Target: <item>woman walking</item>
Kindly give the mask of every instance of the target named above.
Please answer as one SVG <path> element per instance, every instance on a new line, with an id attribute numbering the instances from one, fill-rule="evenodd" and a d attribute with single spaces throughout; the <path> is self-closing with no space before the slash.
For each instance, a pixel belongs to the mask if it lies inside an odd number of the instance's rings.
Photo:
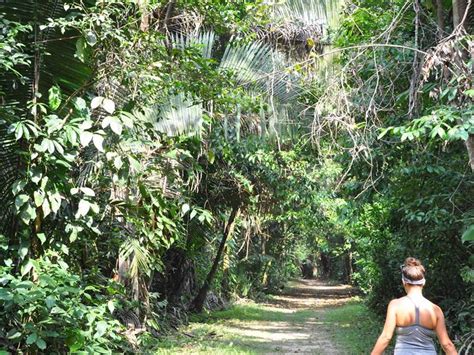
<path id="1" fill-rule="evenodd" d="M 371 355 L 378 355 L 382 354 L 390 342 L 395 329 L 397 336 L 394 355 L 437 355 L 434 340 L 437 335 L 440 344 L 447 355 L 457 355 L 457 352 L 447 333 L 444 316 L 440 307 L 431 302 L 423 296 L 422 291 L 425 284 L 425 269 L 418 259 L 409 256 L 401 267 L 402 275 L 402 282 L 407 295 L 401 298 L 393 300 L 388 305 L 386 320 L 383 330 L 376 343 L 372 351 Z"/>

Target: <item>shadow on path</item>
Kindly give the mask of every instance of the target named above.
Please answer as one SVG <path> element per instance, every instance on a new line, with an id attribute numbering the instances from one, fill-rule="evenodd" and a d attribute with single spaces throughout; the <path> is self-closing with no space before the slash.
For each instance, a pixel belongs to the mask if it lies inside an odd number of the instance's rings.
<path id="1" fill-rule="evenodd" d="M 292 354 L 296 353 L 317 354 L 348 354 L 338 347 L 332 339 L 336 331 L 335 325 L 327 322 L 325 316 L 326 310 L 346 304 L 358 291 L 349 285 L 336 285 L 316 280 L 293 280 L 277 295 L 273 295 L 266 303 L 256 303 L 245 301 L 235 304 L 231 309 L 212 313 L 201 322 L 196 323 L 187 330 L 192 338 L 184 344 L 181 349 L 170 353 L 227 354 L 272 354 L 279 353 Z"/>

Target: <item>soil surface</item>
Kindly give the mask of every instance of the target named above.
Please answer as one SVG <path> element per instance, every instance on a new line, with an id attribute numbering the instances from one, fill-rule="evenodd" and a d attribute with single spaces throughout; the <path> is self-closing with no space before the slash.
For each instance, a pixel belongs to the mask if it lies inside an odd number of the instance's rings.
<path id="1" fill-rule="evenodd" d="M 297 353 L 316 354 L 353 354 L 334 342 L 333 338 L 341 328 L 326 320 L 328 311 L 347 303 L 357 294 L 357 290 L 347 285 L 337 285 L 316 280 L 292 280 L 279 294 L 271 296 L 266 303 L 257 303 L 243 300 L 227 311 L 218 312 L 203 321 L 194 321 L 177 333 L 171 343 L 171 347 L 165 348 L 161 347 L 156 354 L 291 354 Z"/>
<path id="2" fill-rule="evenodd" d="M 278 295 L 274 296 L 267 306 L 276 307 L 289 314 L 306 310 L 310 311 L 312 315 L 299 322 L 274 322 L 270 321 L 260 322 L 250 322 L 244 326 L 241 323 L 235 332 L 250 338 L 254 338 L 259 343 L 266 344 L 265 348 L 260 349 L 262 353 L 301 353 L 324 354 L 347 354 L 343 349 L 338 349 L 332 340 L 331 325 L 324 321 L 324 313 L 328 308 L 342 305 L 348 302 L 358 291 L 349 285 L 333 285 L 315 280 L 297 280 L 292 282 Z"/>

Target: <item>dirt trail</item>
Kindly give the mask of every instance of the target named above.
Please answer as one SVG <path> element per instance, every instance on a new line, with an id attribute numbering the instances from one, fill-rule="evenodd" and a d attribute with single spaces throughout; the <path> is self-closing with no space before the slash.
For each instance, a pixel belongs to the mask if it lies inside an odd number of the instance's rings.
<path id="1" fill-rule="evenodd" d="M 330 324 L 324 323 L 324 313 L 328 308 L 342 305 L 349 301 L 356 293 L 355 289 L 347 285 L 332 285 L 316 280 L 297 280 L 290 283 L 281 294 L 274 297 L 266 306 L 276 308 L 280 311 L 288 314 L 290 321 L 270 321 L 250 322 L 240 325 L 236 332 L 249 338 L 253 338 L 256 342 L 266 344 L 264 348 L 260 349 L 262 353 L 301 353 L 324 354 L 341 354 L 345 353 L 332 342 L 331 337 Z M 308 317 L 296 317 L 292 320 L 291 314 L 298 314 L 309 313 Z"/>
<path id="2" fill-rule="evenodd" d="M 175 335 L 168 348 L 164 347 L 159 348 L 156 354 L 287 354 L 295 353 L 318 354 L 350 354 L 346 349 L 342 349 L 333 341 L 333 337 L 340 328 L 326 320 L 326 312 L 331 309 L 347 303 L 358 292 L 353 288 L 346 285 L 333 285 L 315 280 L 294 280 L 285 287 L 280 294 L 272 296 L 267 303 L 256 303 L 249 301 L 238 302 L 235 306 L 226 311 L 218 312 L 203 321 L 192 322 Z"/>

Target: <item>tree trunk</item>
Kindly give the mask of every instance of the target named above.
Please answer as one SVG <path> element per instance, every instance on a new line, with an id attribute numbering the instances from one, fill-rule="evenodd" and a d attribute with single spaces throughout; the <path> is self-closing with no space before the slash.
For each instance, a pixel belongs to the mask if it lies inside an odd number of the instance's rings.
<path id="1" fill-rule="evenodd" d="M 138 5 L 140 9 L 141 13 L 141 17 L 140 30 L 144 32 L 148 31 L 150 23 L 150 16 L 148 12 L 147 13 L 148 0 L 138 0 Z"/>
<path id="2" fill-rule="evenodd" d="M 466 10 L 467 10 L 468 0 L 452 0 L 453 14 L 453 24 L 455 29 L 458 25 L 460 25 L 463 18 Z"/>
<path id="3" fill-rule="evenodd" d="M 226 242 L 231 235 L 232 235 L 236 220 L 240 213 L 240 206 L 234 206 L 224 229 L 224 232 L 216 255 L 212 266 L 204 282 L 197 295 L 191 303 L 190 310 L 197 312 L 201 312 L 206 298 L 222 257 Z"/>
<path id="4" fill-rule="evenodd" d="M 437 33 L 438 41 L 442 40 L 444 36 L 444 25 L 445 27 L 444 19 L 444 11 L 443 4 L 442 0 L 433 0 L 433 5 L 434 5 L 436 9 L 437 21 L 437 28 L 438 26 Z"/>
<path id="5" fill-rule="evenodd" d="M 164 21 L 164 26 L 167 30 L 168 24 L 173 14 L 176 4 L 177 0 L 170 0 L 168 4 L 166 13 Z"/>
<path id="6" fill-rule="evenodd" d="M 466 11 L 468 11 L 468 6 L 469 0 L 452 0 L 453 10 L 453 27 L 455 28 L 461 24 L 464 17 Z M 474 172 L 474 135 L 470 134 L 466 142 L 466 147 L 468 152 L 469 162 L 472 171 Z M 471 8 L 474 5 L 470 4 Z"/>
<path id="7" fill-rule="evenodd" d="M 466 146 L 468 151 L 469 158 L 469 162 L 472 170 L 474 173 L 474 135 L 471 134 L 466 142 Z"/>
<path id="8" fill-rule="evenodd" d="M 346 279 L 346 283 L 351 284 L 352 284 L 353 266 L 353 255 L 352 251 L 349 251 L 346 257 Z"/>

